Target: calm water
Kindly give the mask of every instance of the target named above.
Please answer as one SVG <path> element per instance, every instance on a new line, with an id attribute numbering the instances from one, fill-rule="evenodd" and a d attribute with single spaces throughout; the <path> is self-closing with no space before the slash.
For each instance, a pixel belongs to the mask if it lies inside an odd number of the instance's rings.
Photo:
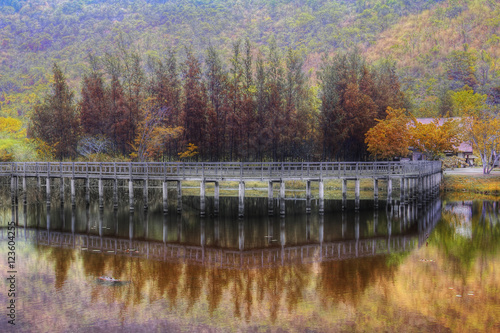
<path id="1" fill-rule="evenodd" d="M 212 216 L 210 199 L 206 218 L 199 218 L 198 197 L 184 197 L 182 214 L 175 213 L 176 201 L 172 201 L 169 214 L 162 214 L 161 203 L 153 200 L 145 213 L 140 202 L 132 215 L 126 206 L 114 210 L 110 202 L 100 211 L 93 197 L 90 206 L 79 200 L 75 209 L 69 205 L 61 206 L 56 197 L 49 210 L 37 194 L 30 194 L 27 205 L 9 206 L 11 198 L 3 196 L 0 208 L 1 248 L 0 272 L 7 276 L 7 223 L 13 219 L 18 223 L 16 243 L 16 330 L 26 332 L 252 332 L 427 331 L 500 331 L 500 203 L 483 201 L 456 202 L 440 200 L 422 208 L 414 206 L 376 211 L 366 209 L 357 214 L 336 212 L 337 202 L 326 202 L 327 215 L 319 216 L 315 205 L 311 215 L 305 215 L 305 201 L 287 200 L 287 218 L 267 217 L 267 199 L 246 198 L 246 218 L 237 219 L 237 198 L 221 198 L 221 217 Z M 0 300 L 3 310 L 8 304 L 8 283 L 3 281 Z M 98 276 L 112 276 L 123 281 L 115 284 L 101 283 Z M 0 322 L 0 331 L 12 329 L 3 313 Z"/>

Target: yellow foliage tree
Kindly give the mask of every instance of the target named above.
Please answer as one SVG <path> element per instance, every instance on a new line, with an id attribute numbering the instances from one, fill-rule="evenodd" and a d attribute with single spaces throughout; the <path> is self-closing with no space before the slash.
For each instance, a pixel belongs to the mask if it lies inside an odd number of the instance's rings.
<path id="1" fill-rule="evenodd" d="M 426 154 L 428 158 L 432 160 L 436 159 L 445 152 L 454 152 L 460 144 L 461 136 L 459 121 L 449 118 L 435 118 L 431 123 L 425 124 L 418 122 L 416 118 L 412 116 L 412 125 L 410 128 L 410 145 L 413 147 Z"/>
<path id="2" fill-rule="evenodd" d="M 405 109 L 395 109 L 388 107 L 386 111 L 387 115 L 385 120 L 376 120 L 377 124 L 369 130 L 365 135 L 365 142 L 368 146 L 367 149 L 375 159 L 392 159 L 395 157 L 407 156 L 409 152 L 409 133 L 408 124 L 410 119 L 405 113 Z"/>
<path id="3" fill-rule="evenodd" d="M 22 122 L 18 119 L 13 118 L 9 117 L 0 117 L 0 132 L 3 133 L 10 135 L 12 137 L 17 139 L 26 138 L 26 130 L 22 128 Z"/>

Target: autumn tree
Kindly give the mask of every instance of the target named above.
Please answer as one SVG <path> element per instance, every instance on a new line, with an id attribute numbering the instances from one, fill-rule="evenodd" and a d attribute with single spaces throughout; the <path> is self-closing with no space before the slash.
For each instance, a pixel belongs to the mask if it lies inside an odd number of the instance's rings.
<path id="1" fill-rule="evenodd" d="M 473 145 L 474 151 L 480 155 L 484 174 L 489 174 L 500 161 L 500 117 L 489 112 L 483 112 L 483 113 L 468 117 L 464 119 L 464 123 L 466 131 L 466 137 L 469 138 Z"/>
<path id="2" fill-rule="evenodd" d="M 365 141 L 367 149 L 375 160 L 382 159 L 386 159 L 391 160 L 396 157 L 405 157 L 409 154 L 410 138 L 410 132 L 408 126 L 410 122 L 410 117 L 406 116 L 406 109 L 395 109 L 388 107 L 386 111 L 386 115 L 385 119 L 377 119 L 377 124 L 367 131 Z"/>
<path id="3" fill-rule="evenodd" d="M 297 51 L 289 48 L 285 57 L 286 71 L 285 98 L 285 108 L 286 118 L 290 120 L 290 131 L 288 141 L 288 147 L 287 155 L 293 159 L 303 158 L 308 155 L 312 156 L 312 149 L 311 142 L 313 138 L 311 128 L 312 122 L 313 124 L 311 105 L 309 101 L 311 97 L 309 87 L 307 83 L 307 78 L 302 69 L 304 62 L 304 57 Z"/>
<path id="4" fill-rule="evenodd" d="M 84 75 L 81 90 L 81 98 L 78 104 L 79 108 L 81 128 L 84 135 L 91 136 L 106 136 L 108 131 L 109 126 L 108 103 L 104 81 L 99 67 L 98 60 L 95 56 L 89 54 L 91 69 L 88 74 Z"/>
<path id="5" fill-rule="evenodd" d="M 373 77 L 366 63 L 356 50 L 347 54 L 340 54 L 331 59 L 324 59 L 320 76 L 322 86 L 321 126 L 323 145 L 323 152 L 324 158 L 339 157 L 346 159 L 361 159 L 365 152 L 364 135 L 375 123 L 377 112 L 377 106 L 372 97 L 375 91 Z"/>
<path id="6" fill-rule="evenodd" d="M 133 147 L 134 149 L 131 155 L 132 158 L 142 162 L 148 161 L 149 157 L 153 157 L 163 150 L 158 145 L 158 141 L 162 141 L 166 139 L 164 136 L 168 136 L 167 131 L 164 131 L 161 125 L 163 120 L 168 112 L 169 111 L 167 107 L 158 105 L 152 100 L 148 100 L 143 104 L 142 119 L 138 124 L 137 135 L 135 139 Z M 179 132 L 171 132 L 172 138 L 180 134 Z"/>
<path id="7" fill-rule="evenodd" d="M 208 105 L 206 89 L 205 85 L 202 79 L 202 75 L 200 62 L 196 59 L 192 53 L 188 51 L 184 71 L 184 99 L 183 112 L 184 142 L 191 143 L 200 148 L 202 155 L 207 145 L 207 113 Z"/>
<path id="8" fill-rule="evenodd" d="M 228 97 L 232 90 L 228 83 L 228 77 L 226 72 L 223 68 L 223 64 L 218 51 L 211 45 L 207 50 L 207 54 L 205 63 L 207 68 L 206 74 L 207 82 L 207 93 L 211 108 L 208 114 L 210 115 L 209 120 L 210 124 L 207 129 L 208 139 L 210 142 L 210 155 L 212 159 L 220 159 L 226 148 L 226 131 L 230 131 L 232 126 L 229 122 L 229 112 L 236 115 L 237 111 L 234 101 L 234 96 L 230 101 Z"/>
<path id="9" fill-rule="evenodd" d="M 272 40 L 270 44 L 266 77 L 267 104 L 266 106 L 267 116 L 269 119 L 268 126 L 264 128 L 269 139 L 269 143 L 268 147 L 271 158 L 275 161 L 284 159 L 284 146 L 286 141 L 290 135 L 290 118 L 289 114 L 285 112 L 285 107 L 283 99 L 284 89 L 284 70 L 282 64 L 282 58 L 276 44 L 276 40 Z"/>
<path id="10" fill-rule="evenodd" d="M 347 130 L 342 125 L 346 116 L 339 104 L 341 97 L 337 88 L 339 84 L 340 80 L 337 69 L 337 64 L 324 58 L 321 69 L 318 75 L 321 83 L 321 107 L 320 126 L 322 146 L 322 153 L 323 159 L 327 159 L 337 155 L 340 151 L 340 143 L 343 142 L 347 135 Z"/>
<path id="11" fill-rule="evenodd" d="M 365 93 L 369 95 L 377 106 L 377 118 L 382 119 L 386 114 L 387 107 L 390 107 L 394 109 L 404 108 L 406 103 L 404 95 L 402 91 L 398 76 L 396 72 L 396 62 L 386 59 L 376 68 L 373 74 L 368 71 L 369 79 L 374 83 L 367 89 L 365 89 Z"/>
<path id="12" fill-rule="evenodd" d="M 168 49 L 166 59 L 162 61 L 158 59 L 150 60 L 153 73 L 149 88 L 150 94 L 158 108 L 167 108 L 168 111 L 163 118 L 161 126 L 156 130 L 155 135 L 156 144 L 155 155 L 161 151 L 161 156 L 176 156 L 177 152 L 181 149 L 181 145 L 180 141 L 181 137 L 178 132 L 182 129 L 182 122 L 181 87 L 181 83 L 179 78 L 176 53 L 172 49 Z"/>
<path id="13" fill-rule="evenodd" d="M 66 82 L 65 76 L 58 66 L 54 63 L 53 68 L 53 81 L 51 84 L 51 90 L 45 97 L 42 103 L 35 106 L 31 117 L 29 133 L 31 137 L 37 138 L 45 142 L 49 145 L 55 148 L 55 156 L 59 159 L 75 157 L 76 151 L 76 147 L 79 135 L 79 119 L 74 101 L 74 94 L 69 88 Z"/>
<path id="14" fill-rule="evenodd" d="M 244 52 L 244 56 L 241 64 L 242 70 L 241 85 L 242 83 L 241 95 L 241 122 L 246 125 L 242 131 L 242 141 L 239 149 L 241 158 L 245 158 L 246 160 L 250 160 L 250 156 L 256 157 L 256 142 L 258 137 L 257 132 L 258 128 L 257 123 L 257 112 L 255 98 L 255 94 L 257 90 L 255 84 L 253 68 L 253 60 L 250 41 L 248 39 L 245 41 Z"/>
<path id="15" fill-rule="evenodd" d="M 465 112 L 461 122 L 464 130 L 465 139 L 467 139 L 472 143 L 474 152 L 480 155 L 483 167 L 483 174 L 489 174 L 500 160 L 500 115 L 490 106 L 484 103 L 477 103 L 476 97 L 471 99 L 475 102 L 471 104 L 467 103 L 468 107 Z M 485 96 L 478 95 L 478 98 L 485 102 Z"/>
<path id="16" fill-rule="evenodd" d="M 421 123 L 413 116 L 410 128 L 410 145 L 421 152 L 426 154 L 428 159 L 435 160 L 446 152 L 455 152 L 461 141 L 461 131 L 458 120 L 449 118 L 435 118 L 431 123 Z"/>

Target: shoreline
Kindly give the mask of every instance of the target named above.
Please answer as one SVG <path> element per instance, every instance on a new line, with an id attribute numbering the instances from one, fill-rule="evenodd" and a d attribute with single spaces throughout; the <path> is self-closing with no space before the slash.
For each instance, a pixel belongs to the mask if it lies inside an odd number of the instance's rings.
<path id="1" fill-rule="evenodd" d="M 490 174 L 483 174 L 482 168 L 457 168 L 459 169 L 445 170 L 443 173 L 443 181 L 440 188 L 446 193 L 450 193 L 450 192 L 488 195 L 495 196 L 500 196 L 500 171 L 498 168 L 493 170 Z"/>

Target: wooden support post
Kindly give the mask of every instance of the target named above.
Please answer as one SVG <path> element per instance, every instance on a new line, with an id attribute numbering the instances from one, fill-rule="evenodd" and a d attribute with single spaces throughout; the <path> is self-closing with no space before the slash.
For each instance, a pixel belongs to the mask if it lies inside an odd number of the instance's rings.
<path id="1" fill-rule="evenodd" d="M 324 183 L 322 179 L 319 182 L 319 213 L 320 215 L 324 214 Z"/>
<path id="2" fill-rule="evenodd" d="M 205 189 L 206 188 L 204 179 L 200 183 L 200 216 L 203 217 L 205 216 L 205 210 L 206 206 Z"/>
<path id="3" fill-rule="evenodd" d="M 387 205 L 392 205 L 392 179 L 390 178 L 388 178 L 387 183 Z"/>
<path id="4" fill-rule="evenodd" d="M 286 197 L 285 190 L 285 181 L 282 180 L 280 183 L 280 216 L 285 216 L 285 195 Z"/>
<path id="5" fill-rule="evenodd" d="M 378 209 L 379 193 L 378 179 L 376 177 L 374 180 L 374 208 L 377 209 Z"/>
<path id="6" fill-rule="evenodd" d="M 72 206 L 74 206 L 76 205 L 75 200 L 76 196 L 75 183 L 75 179 L 71 177 L 70 184 L 71 190 L 70 188 L 71 194 L 71 202 Z"/>
<path id="7" fill-rule="evenodd" d="M 244 181 L 240 181 L 239 184 L 239 200 L 238 211 L 238 215 L 239 217 L 243 217 L 244 215 L 244 205 L 245 187 L 245 183 Z"/>
<path id="8" fill-rule="evenodd" d="M 272 216 L 274 212 L 273 199 L 273 183 L 274 182 L 270 181 L 268 183 L 268 215 L 271 216 Z"/>
<path id="9" fill-rule="evenodd" d="M 308 180 L 306 182 L 306 213 L 309 214 L 311 213 L 311 182 L 312 181 Z"/>
<path id="10" fill-rule="evenodd" d="M 134 197 L 133 180 L 131 179 L 129 179 L 129 209 L 130 211 L 134 211 Z"/>
<path id="11" fill-rule="evenodd" d="M 147 178 L 143 181 L 143 194 L 144 210 L 147 210 L 148 208 L 148 184 L 149 182 Z"/>
<path id="12" fill-rule="evenodd" d="M 358 211 L 360 207 L 360 179 L 356 179 L 355 182 L 355 210 Z"/>
<path id="13" fill-rule="evenodd" d="M 104 194 L 104 190 L 103 181 L 100 177 L 98 181 L 98 185 L 99 203 L 99 208 L 103 208 L 104 204 L 103 203 L 104 199 L 103 198 Z"/>
<path id="14" fill-rule="evenodd" d="M 164 213 L 168 213 L 168 183 L 167 181 L 163 181 L 162 185 L 163 203 L 163 211 Z"/>
<path id="15" fill-rule="evenodd" d="M 177 181 L 177 211 L 179 214 L 182 210 L 182 183 L 179 179 L 179 181 Z"/>
<path id="16" fill-rule="evenodd" d="M 342 179 L 342 210 L 345 210 L 347 203 L 347 179 Z"/>
<path id="17" fill-rule="evenodd" d="M 46 202 L 48 206 L 50 205 L 51 197 L 50 179 L 50 177 L 47 177 L 46 180 Z"/>
<path id="18" fill-rule="evenodd" d="M 217 180 L 214 184 L 214 215 L 216 215 L 216 217 L 219 213 L 219 206 L 220 186 L 218 181 Z"/>

